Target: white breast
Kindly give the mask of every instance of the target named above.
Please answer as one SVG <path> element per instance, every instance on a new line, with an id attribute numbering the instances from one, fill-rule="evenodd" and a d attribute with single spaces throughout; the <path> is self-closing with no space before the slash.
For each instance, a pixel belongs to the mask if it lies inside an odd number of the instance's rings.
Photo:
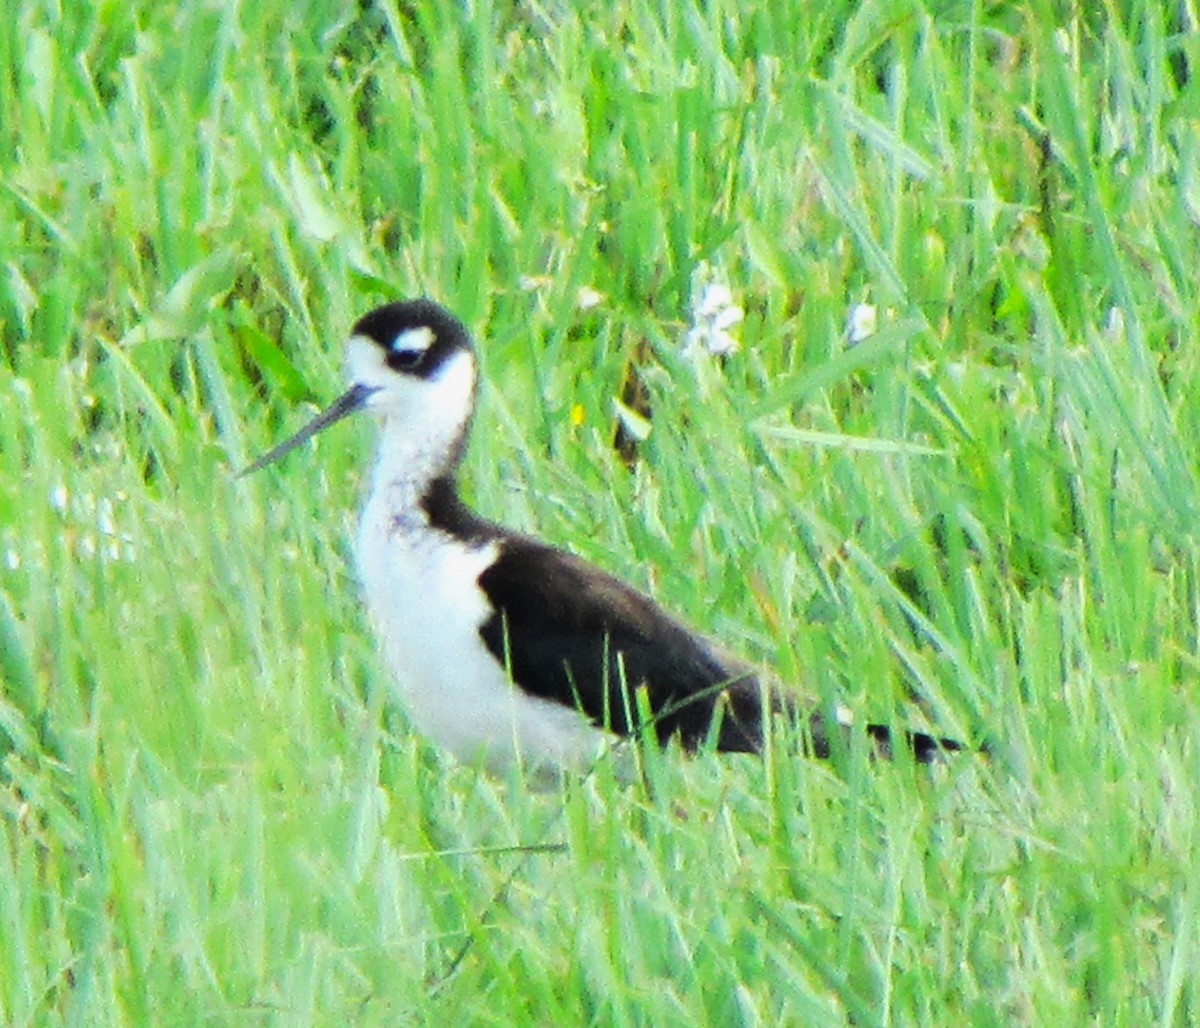
<path id="1" fill-rule="evenodd" d="M 493 613 L 477 579 L 497 556 L 497 543 L 469 546 L 444 533 L 431 530 L 417 511 L 397 517 L 384 489 L 374 492 L 362 514 L 357 555 L 367 606 L 398 697 L 416 727 L 464 762 L 480 762 L 497 771 L 518 759 L 527 765 L 587 769 L 609 738 L 573 709 L 526 694 L 510 682 L 506 671 L 484 644 L 478 630 Z"/>

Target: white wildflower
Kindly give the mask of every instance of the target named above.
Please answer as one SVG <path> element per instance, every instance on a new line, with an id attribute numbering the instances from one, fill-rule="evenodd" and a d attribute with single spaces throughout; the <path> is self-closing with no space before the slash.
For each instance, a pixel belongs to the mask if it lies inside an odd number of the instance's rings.
<path id="1" fill-rule="evenodd" d="M 693 303 L 692 318 L 693 326 L 687 333 L 683 350 L 685 356 L 693 358 L 702 351 L 719 356 L 731 354 L 739 348 L 739 342 L 729 331 L 744 319 L 744 310 L 733 302 L 733 296 L 728 286 L 720 282 L 710 281 L 703 287 L 697 302 Z"/>
<path id="2" fill-rule="evenodd" d="M 604 299 L 604 294 L 597 290 L 589 286 L 582 286 L 577 290 L 576 299 L 576 306 L 579 311 L 586 311 L 592 309 L 600 305 Z"/>
<path id="3" fill-rule="evenodd" d="M 703 290 L 696 313 L 701 318 L 715 318 L 728 309 L 734 309 L 732 292 L 724 283 L 709 283 Z"/>
<path id="4" fill-rule="evenodd" d="M 878 329 L 878 311 L 875 305 L 866 303 L 860 303 L 853 306 L 848 313 L 846 321 L 845 331 L 848 342 L 852 345 L 858 344 L 876 333 Z"/>

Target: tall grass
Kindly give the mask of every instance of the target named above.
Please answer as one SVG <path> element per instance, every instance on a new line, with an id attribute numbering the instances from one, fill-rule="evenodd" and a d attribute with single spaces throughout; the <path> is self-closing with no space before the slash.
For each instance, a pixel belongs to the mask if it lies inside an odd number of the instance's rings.
<path id="1" fill-rule="evenodd" d="M 1190 1024 L 1200 1007 L 1198 618 L 1200 153 L 1194 4 L 910 3 L 439 4 L 15 3 L 0 18 L 0 1021 L 11 1024 L 356 1023 Z M 782 736 L 765 759 L 650 759 L 653 790 L 617 784 L 608 768 L 547 795 L 455 765 L 413 733 L 395 708 L 361 616 L 348 547 L 371 426 L 344 424 L 270 473 L 237 482 L 230 473 L 339 389 L 340 338 L 374 303 L 419 292 L 447 302 L 479 335 L 487 380 L 465 485 L 479 508 L 600 562 L 819 702 L 989 745 L 932 770 L 872 763 L 854 746 L 828 766 L 804 761 Z M 681 355 L 703 275 L 722 276 L 746 311 L 739 352 L 722 362 Z M 651 431 L 631 472 L 613 449 L 614 403 L 632 359 L 650 395 Z M 845 319 L 861 303 L 876 308 L 878 331 L 851 346 Z"/>

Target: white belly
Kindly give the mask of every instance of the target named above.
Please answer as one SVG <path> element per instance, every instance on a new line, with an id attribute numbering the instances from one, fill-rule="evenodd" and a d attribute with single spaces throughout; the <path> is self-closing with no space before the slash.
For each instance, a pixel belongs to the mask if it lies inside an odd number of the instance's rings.
<path id="1" fill-rule="evenodd" d="M 497 772 L 518 759 L 524 764 L 586 770 L 610 739 L 575 710 L 527 694 L 513 684 L 483 642 L 478 630 L 493 613 L 477 579 L 497 555 L 497 543 L 487 543 L 471 548 L 447 535 L 426 529 L 395 528 L 390 516 L 380 516 L 369 503 L 360 528 L 357 558 L 368 610 L 397 695 L 415 727 L 463 761 L 480 762 Z"/>

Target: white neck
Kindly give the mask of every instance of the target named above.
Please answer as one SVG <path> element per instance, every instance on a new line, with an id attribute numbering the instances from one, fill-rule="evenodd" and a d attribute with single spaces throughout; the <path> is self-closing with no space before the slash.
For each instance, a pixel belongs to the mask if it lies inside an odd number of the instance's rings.
<path id="1" fill-rule="evenodd" d="M 367 507 L 399 524 L 410 524 L 417 520 L 425 522 L 419 506 L 431 483 L 448 469 L 449 454 L 445 448 L 434 451 L 437 440 L 406 434 L 404 424 L 396 423 L 398 419 L 387 419 L 382 423 L 373 470 L 371 474 Z"/>
<path id="2" fill-rule="evenodd" d="M 364 518 L 371 516 L 385 519 L 401 527 L 426 523 L 420 504 L 433 480 L 453 470 L 473 406 L 475 374 L 473 356 L 465 351 L 451 359 L 433 382 L 419 379 L 392 382 L 369 407 L 381 420 L 376 456 Z"/>

